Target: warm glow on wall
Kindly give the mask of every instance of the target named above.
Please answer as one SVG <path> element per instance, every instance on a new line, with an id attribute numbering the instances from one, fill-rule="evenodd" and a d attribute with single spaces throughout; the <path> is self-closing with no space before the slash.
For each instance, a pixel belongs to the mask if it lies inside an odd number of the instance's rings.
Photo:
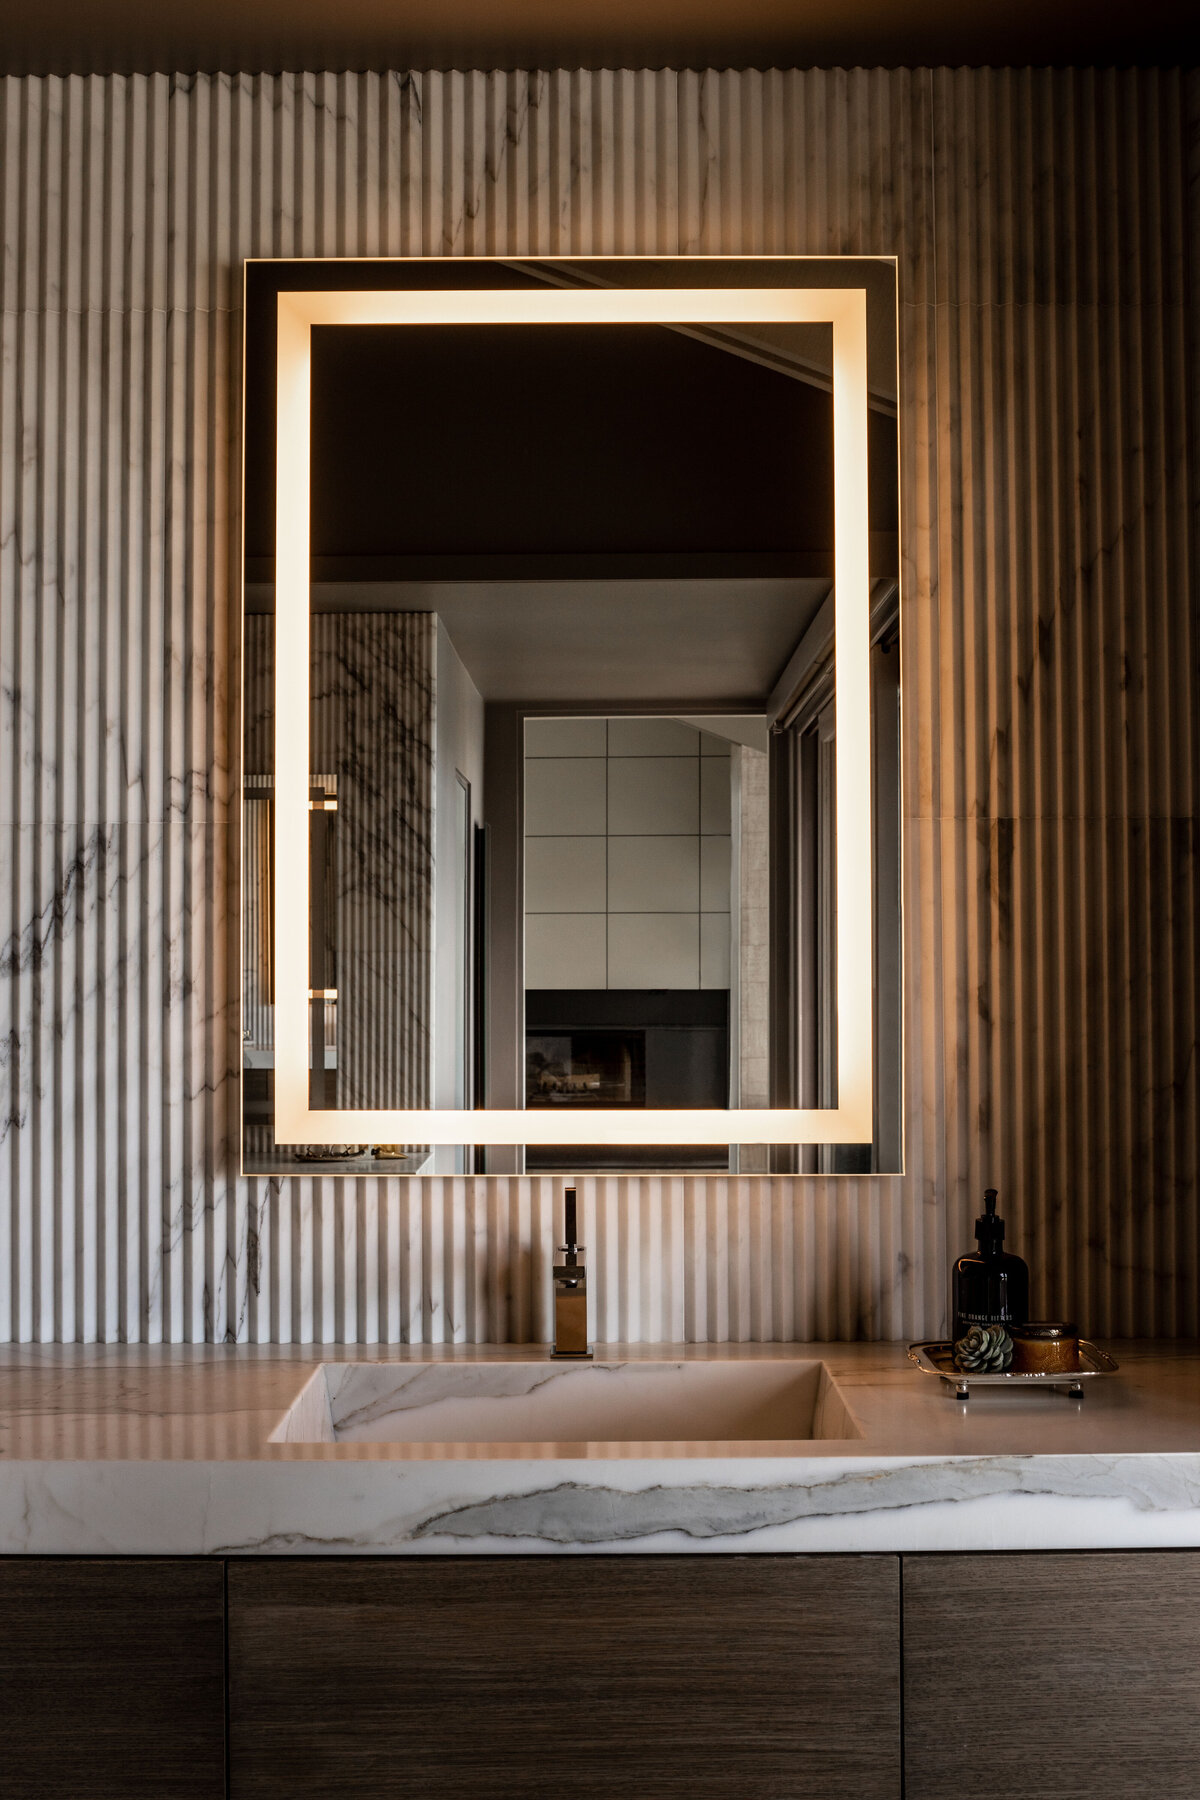
<path id="1" fill-rule="evenodd" d="M 868 439 L 866 289 L 703 288 L 284 292 L 278 296 L 276 522 L 275 787 L 275 1135 L 278 1143 L 569 1144 L 579 1141 L 581 1118 L 569 1110 L 313 1111 L 309 1104 L 308 935 L 309 931 L 310 407 L 311 326 L 424 326 L 787 323 L 833 326 L 834 571 L 837 730 L 836 839 L 838 1107 L 825 1109 L 588 1110 L 587 1139 L 623 1144 L 806 1144 L 868 1142 L 872 1139 L 872 890 L 869 672 Z"/>

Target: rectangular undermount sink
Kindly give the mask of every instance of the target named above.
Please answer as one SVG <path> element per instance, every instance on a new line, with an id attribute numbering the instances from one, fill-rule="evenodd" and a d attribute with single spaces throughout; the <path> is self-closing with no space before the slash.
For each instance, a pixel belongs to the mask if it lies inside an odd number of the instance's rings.
<path id="1" fill-rule="evenodd" d="M 632 1446 L 648 1446 L 664 1453 L 706 1455 L 772 1449 L 780 1455 L 813 1440 L 859 1438 L 861 1434 L 823 1363 L 815 1360 L 601 1360 L 581 1363 L 526 1361 L 330 1362 L 317 1368 L 271 1436 L 275 1443 L 359 1443 L 426 1446 L 425 1455 L 469 1445 L 527 1448 L 538 1454 L 630 1454 Z"/>

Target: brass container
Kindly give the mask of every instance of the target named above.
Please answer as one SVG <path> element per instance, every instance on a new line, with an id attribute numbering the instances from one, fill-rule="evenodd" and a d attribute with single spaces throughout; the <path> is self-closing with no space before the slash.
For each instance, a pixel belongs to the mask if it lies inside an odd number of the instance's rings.
<path id="1" fill-rule="evenodd" d="M 1038 1374 L 1054 1374 L 1075 1372 L 1079 1367 L 1078 1332 L 1073 1322 L 1033 1321 L 1011 1328 L 1014 1350 L 1011 1368 L 1015 1372 Z"/>

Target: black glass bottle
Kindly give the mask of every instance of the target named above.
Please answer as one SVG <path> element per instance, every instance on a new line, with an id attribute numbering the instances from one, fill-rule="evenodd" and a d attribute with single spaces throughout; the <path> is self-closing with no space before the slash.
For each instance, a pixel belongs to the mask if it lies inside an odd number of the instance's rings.
<path id="1" fill-rule="evenodd" d="M 987 1189 L 984 1196 L 985 1212 L 976 1219 L 977 1251 L 963 1255 L 954 1263 L 952 1279 L 952 1307 L 953 1341 L 958 1341 L 972 1324 L 991 1325 L 1000 1324 L 1010 1329 L 1027 1321 L 1029 1305 L 1029 1271 L 1024 1259 L 1001 1249 L 1006 1227 L 996 1213 L 997 1190 Z"/>

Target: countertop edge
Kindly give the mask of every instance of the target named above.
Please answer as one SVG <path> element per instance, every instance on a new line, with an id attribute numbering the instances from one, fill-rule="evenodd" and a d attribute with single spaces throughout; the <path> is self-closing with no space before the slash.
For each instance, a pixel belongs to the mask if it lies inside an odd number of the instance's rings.
<path id="1" fill-rule="evenodd" d="M 61 1461 L 0 1463 L 0 1555 L 201 1556 L 334 1555 L 850 1553 L 1200 1547 L 1200 1451 L 1112 1455 L 1089 1453 L 1025 1456 L 788 1458 L 769 1465 L 751 1459 L 679 1460 L 351 1463 Z"/>

